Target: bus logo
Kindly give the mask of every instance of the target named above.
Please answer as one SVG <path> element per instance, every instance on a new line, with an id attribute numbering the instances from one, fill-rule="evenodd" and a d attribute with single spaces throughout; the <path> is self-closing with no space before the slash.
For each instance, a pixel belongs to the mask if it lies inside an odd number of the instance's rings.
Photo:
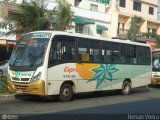
<path id="1" fill-rule="evenodd" d="M 64 70 L 64 72 L 72 73 L 75 72 L 80 73 L 81 72 L 85 72 L 87 70 L 84 68 L 75 68 L 65 67 Z"/>

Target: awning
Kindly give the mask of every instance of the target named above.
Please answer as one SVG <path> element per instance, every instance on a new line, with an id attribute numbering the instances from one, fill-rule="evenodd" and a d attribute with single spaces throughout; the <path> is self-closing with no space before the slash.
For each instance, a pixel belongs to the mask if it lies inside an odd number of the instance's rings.
<path id="1" fill-rule="evenodd" d="M 109 29 L 105 26 L 101 25 L 97 25 L 96 28 L 96 30 L 100 30 L 100 31 L 104 30 L 108 30 Z"/>
<path id="2" fill-rule="evenodd" d="M 75 17 L 74 20 L 75 23 L 78 24 L 95 24 L 95 22 L 90 20 L 78 17 Z"/>

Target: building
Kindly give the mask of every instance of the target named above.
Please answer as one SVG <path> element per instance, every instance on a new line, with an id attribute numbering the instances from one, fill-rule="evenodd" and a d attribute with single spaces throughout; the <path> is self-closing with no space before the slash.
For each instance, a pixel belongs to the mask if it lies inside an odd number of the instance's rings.
<path id="1" fill-rule="evenodd" d="M 134 16 L 138 16 L 142 18 L 141 22 L 138 24 L 138 28 L 137 41 L 142 42 L 146 42 L 146 40 L 149 44 L 151 40 L 152 46 L 153 47 L 154 47 L 156 42 L 156 39 L 150 37 L 146 35 L 146 34 L 150 32 L 151 33 L 160 35 L 160 23 L 157 16 L 158 10 L 158 0 L 152 0 L 154 1 L 148 0 L 66 0 L 71 4 L 71 8 L 74 13 L 74 17 L 73 26 L 75 26 L 71 31 L 71 32 L 76 33 L 80 33 L 89 35 L 93 36 L 109 38 L 114 38 L 127 39 L 127 37 L 128 31 L 130 27 L 131 19 Z M 4 2 L 7 7 L 1 4 L 0 5 L 0 18 L 3 18 L 9 14 L 9 11 L 13 11 L 18 9 L 17 8 L 18 4 L 22 4 L 24 2 L 29 2 L 32 0 L 9 0 L 13 2 L 11 2 L 7 4 Z M 48 10 L 52 10 L 53 8 L 57 6 L 57 0 L 37 0 L 35 1 L 39 2 L 42 7 Z M 16 35 L 15 35 L 10 38 L 4 37 L 8 40 L 7 41 L 12 39 L 16 40 Z M 2 22 L 1 25 L 0 34 L 3 34 L 4 34 L 4 26 L 3 29 L 3 33 L 2 32 Z M 12 30 L 14 27 L 14 25 L 12 25 Z M 1 41 L 3 37 L 0 37 Z"/>
<path id="2" fill-rule="evenodd" d="M 16 27 L 14 22 L 10 22 L 8 25 L 8 21 L 5 20 L 6 16 L 7 18 L 9 13 L 10 15 L 11 10 L 12 12 L 17 10 L 18 9 L 18 5 L 16 4 L 5 1 L 0 1 L 0 61 L 2 61 L 8 59 L 9 59 L 11 52 L 15 44 L 17 37 L 17 35 L 15 34 L 6 34 L 10 31 Z"/>
<path id="3" fill-rule="evenodd" d="M 72 30 L 77 33 L 80 33 L 95 36 L 114 38 L 127 39 L 128 30 L 129 30 L 132 17 L 137 16 L 142 18 L 140 22 L 139 24 L 138 22 L 138 28 L 137 41 L 140 42 L 144 42 L 151 43 L 153 48 L 155 47 L 156 42 L 156 38 L 153 37 L 155 36 L 150 37 L 147 33 L 156 34 L 160 35 L 160 21 L 158 21 L 157 12 L 158 14 L 158 0 L 152 0 L 154 1 L 148 0 L 67 0 L 72 6 L 72 10 L 74 13 L 76 19 L 77 17 L 77 19 L 73 24 L 76 28 Z M 81 23 L 78 22 L 81 21 Z"/>
<path id="4" fill-rule="evenodd" d="M 112 1 L 109 6 L 108 5 L 106 9 L 108 14 L 109 13 L 112 14 L 112 18 L 111 27 L 109 35 L 111 35 L 108 37 L 115 37 L 123 39 L 127 39 L 127 30 L 129 30 L 131 21 L 131 19 L 133 16 L 137 16 L 142 18 L 141 22 L 138 25 L 138 30 L 137 41 L 145 42 L 147 39 L 147 41 L 151 40 L 149 36 L 144 36 L 144 33 L 151 33 L 160 35 L 160 20 L 159 22 L 157 17 L 158 9 L 158 0 L 117 0 L 112 0 Z M 156 40 L 152 38 L 152 41 Z"/>
<path id="5" fill-rule="evenodd" d="M 74 33 L 80 33 L 89 35 L 93 36 L 104 37 L 109 37 L 109 32 L 108 32 L 110 28 L 111 20 L 111 14 L 106 13 L 105 8 L 106 10 L 106 6 L 110 3 L 108 3 L 108 0 L 72 0 L 67 0 L 70 5 L 71 3 L 71 9 L 74 13 L 74 20 L 73 24 L 74 28 L 71 31 Z M 57 0 L 45 0 L 43 4 L 48 10 L 52 10 L 54 5 L 55 7 L 57 3 Z M 40 0 L 36 0 L 39 1 L 42 5 L 42 1 Z"/>
<path id="6" fill-rule="evenodd" d="M 111 14 L 106 13 L 105 9 L 107 5 L 108 5 L 107 0 L 104 2 L 95 0 L 67 0 L 71 2 L 72 1 L 72 11 L 74 12 L 75 20 L 74 22 L 75 30 L 74 32 L 79 33 L 86 34 L 94 36 L 103 37 L 108 38 L 109 37 L 109 33 L 111 21 Z M 87 21 L 83 23 L 82 21 Z M 90 22 L 87 22 L 88 21 Z"/>

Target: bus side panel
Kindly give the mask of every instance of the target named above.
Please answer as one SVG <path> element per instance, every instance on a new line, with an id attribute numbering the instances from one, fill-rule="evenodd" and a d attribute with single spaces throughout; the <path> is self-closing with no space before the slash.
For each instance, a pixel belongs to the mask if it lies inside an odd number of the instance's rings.
<path id="1" fill-rule="evenodd" d="M 128 65 L 110 64 L 100 64 L 97 68 L 93 68 L 94 74 L 92 78 L 97 78 L 94 80 L 88 80 L 91 81 L 91 91 L 108 90 L 122 89 L 122 87 L 124 80 L 130 80 L 132 85 L 132 88 L 136 87 L 143 86 L 147 85 L 151 83 L 151 66 L 139 65 Z M 104 78 L 102 77 L 105 73 L 105 77 Z M 99 69 L 99 74 L 98 72 Z"/>
<path id="2" fill-rule="evenodd" d="M 71 81 L 74 83 L 75 87 L 75 93 L 82 92 L 96 91 L 105 90 L 118 89 L 122 89 L 122 85 L 125 79 L 130 79 L 132 83 L 132 87 L 135 87 L 142 86 L 150 84 L 151 80 L 151 67 L 149 66 L 133 65 L 129 65 L 109 64 L 94 64 L 88 63 L 80 64 L 68 63 L 64 64 L 58 65 L 48 69 L 48 80 L 51 84 L 52 85 L 48 85 L 48 93 L 49 95 L 54 94 L 59 94 L 60 88 L 63 83 L 67 81 Z"/>
<path id="3" fill-rule="evenodd" d="M 87 92 L 91 91 L 90 87 L 90 83 L 87 83 L 87 78 L 86 80 L 80 76 L 80 73 L 82 73 L 86 72 L 84 68 L 77 68 L 75 64 L 73 63 L 65 63 L 67 64 L 62 64 L 54 66 L 48 69 L 48 74 L 47 72 L 48 76 L 48 84 L 52 83 L 50 84 L 52 85 L 48 85 L 48 95 L 50 95 L 59 94 L 60 90 L 62 84 L 69 81 L 72 82 L 73 82 L 75 90 L 74 88 L 74 92 L 76 93 L 81 92 Z"/>

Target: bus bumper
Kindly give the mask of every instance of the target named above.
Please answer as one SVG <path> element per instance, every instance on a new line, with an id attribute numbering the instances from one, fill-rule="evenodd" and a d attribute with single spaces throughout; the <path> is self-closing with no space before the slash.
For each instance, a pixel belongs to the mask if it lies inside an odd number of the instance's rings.
<path id="1" fill-rule="evenodd" d="M 34 82 L 28 83 L 20 83 L 16 82 L 16 83 L 12 81 L 7 77 L 7 83 L 9 91 L 14 92 L 20 94 L 28 94 L 37 95 L 44 96 L 45 94 L 45 82 L 43 80 L 39 80 Z"/>
<path id="2" fill-rule="evenodd" d="M 151 84 L 155 85 L 160 84 L 160 78 L 152 78 L 151 80 Z"/>

